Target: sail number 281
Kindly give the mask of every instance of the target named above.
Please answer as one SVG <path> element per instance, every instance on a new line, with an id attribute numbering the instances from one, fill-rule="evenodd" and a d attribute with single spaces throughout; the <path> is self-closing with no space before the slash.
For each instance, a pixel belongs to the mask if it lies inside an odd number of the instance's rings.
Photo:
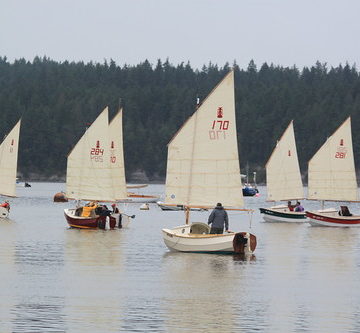
<path id="1" fill-rule="evenodd" d="M 339 158 L 342 159 L 346 157 L 346 152 L 336 152 L 335 157 L 335 158 Z"/>
<path id="2" fill-rule="evenodd" d="M 226 132 L 224 131 L 227 131 L 229 127 L 229 121 L 218 120 L 214 120 L 212 124 L 211 130 L 209 130 L 209 136 L 211 140 L 226 139 Z"/>

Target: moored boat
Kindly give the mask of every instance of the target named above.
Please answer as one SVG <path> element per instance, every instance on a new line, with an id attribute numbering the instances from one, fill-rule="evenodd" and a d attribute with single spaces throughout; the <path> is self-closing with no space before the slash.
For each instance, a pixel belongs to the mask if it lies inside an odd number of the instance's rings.
<path id="1" fill-rule="evenodd" d="M 321 201 L 323 207 L 325 201 L 343 202 L 358 202 L 358 192 L 353 151 L 351 127 L 351 118 L 349 117 L 343 123 L 326 141 L 309 162 L 308 172 L 309 176 L 308 191 L 308 198 L 311 200 Z M 331 208 L 317 211 L 307 211 L 306 214 L 309 220 L 310 225 L 314 226 L 343 227 L 353 227 L 360 226 L 360 215 L 355 215 L 351 214 L 346 206 L 342 206 L 338 209 Z"/>
<path id="2" fill-rule="evenodd" d="M 259 193 L 258 189 L 254 187 L 251 185 L 246 185 L 242 188 L 242 192 L 243 196 L 255 196 Z"/>
<path id="3" fill-rule="evenodd" d="M 162 202 L 158 201 L 157 204 L 163 211 L 183 211 L 187 208 L 183 206 L 185 205 L 170 204 L 166 204 Z M 209 209 L 205 208 L 202 208 L 190 207 L 189 210 L 194 211 L 206 211 Z"/>
<path id="4" fill-rule="evenodd" d="M 159 200 L 160 196 L 156 195 L 149 195 L 133 193 L 128 192 L 126 198 L 122 199 L 119 199 L 118 202 L 129 203 L 155 203 Z"/>

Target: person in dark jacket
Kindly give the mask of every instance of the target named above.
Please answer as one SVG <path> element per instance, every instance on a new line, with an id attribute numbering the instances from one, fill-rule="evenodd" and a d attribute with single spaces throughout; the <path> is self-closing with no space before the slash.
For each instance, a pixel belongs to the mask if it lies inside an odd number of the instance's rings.
<path id="1" fill-rule="evenodd" d="M 208 219 L 208 224 L 210 225 L 211 223 L 211 227 L 210 234 L 223 234 L 224 229 L 224 225 L 225 225 L 225 229 L 227 232 L 229 227 L 228 220 L 228 215 L 226 211 L 224 209 L 221 203 L 217 203 L 216 207 L 213 210 L 210 215 Z"/>

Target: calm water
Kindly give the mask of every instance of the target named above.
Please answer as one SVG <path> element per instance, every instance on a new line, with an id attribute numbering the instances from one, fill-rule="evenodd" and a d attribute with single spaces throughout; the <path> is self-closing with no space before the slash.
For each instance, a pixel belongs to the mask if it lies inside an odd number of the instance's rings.
<path id="1" fill-rule="evenodd" d="M 161 228 L 183 224 L 183 212 L 163 212 L 152 205 L 149 211 L 139 211 L 139 205 L 128 205 L 127 212 L 137 216 L 126 229 L 110 231 L 91 231 L 68 229 L 62 210 L 72 203 L 52 203 L 53 194 L 65 188 L 63 184 L 33 183 L 31 188 L 18 188 L 19 199 L 12 199 L 11 221 L 0 220 L 0 261 L 1 265 L 0 332 L 206 332 L 360 332 L 360 228 L 315 228 L 305 224 L 286 225 L 263 223 L 257 210 L 253 216 L 251 229 L 258 239 L 258 246 L 254 256 L 245 260 L 236 256 L 201 254 L 170 253 L 162 241 Z M 248 216 L 231 213 L 230 224 L 232 230 L 249 230 Z M 256 209 L 265 205 L 265 189 L 260 187 L 261 197 L 245 199 L 247 207 Z M 164 185 L 152 185 L 141 192 L 163 194 Z M 192 213 L 193 220 L 205 221 L 209 213 Z M 318 208 L 317 203 L 305 203 L 306 208 Z"/>

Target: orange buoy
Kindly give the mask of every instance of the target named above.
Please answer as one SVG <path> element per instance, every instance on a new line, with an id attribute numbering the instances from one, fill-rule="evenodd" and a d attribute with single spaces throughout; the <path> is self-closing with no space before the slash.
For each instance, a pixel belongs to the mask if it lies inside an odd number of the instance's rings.
<path id="1" fill-rule="evenodd" d="M 68 202 L 68 198 L 66 196 L 64 192 L 58 192 L 60 193 L 56 193 L 54 196 L 54 202 Z"/>

